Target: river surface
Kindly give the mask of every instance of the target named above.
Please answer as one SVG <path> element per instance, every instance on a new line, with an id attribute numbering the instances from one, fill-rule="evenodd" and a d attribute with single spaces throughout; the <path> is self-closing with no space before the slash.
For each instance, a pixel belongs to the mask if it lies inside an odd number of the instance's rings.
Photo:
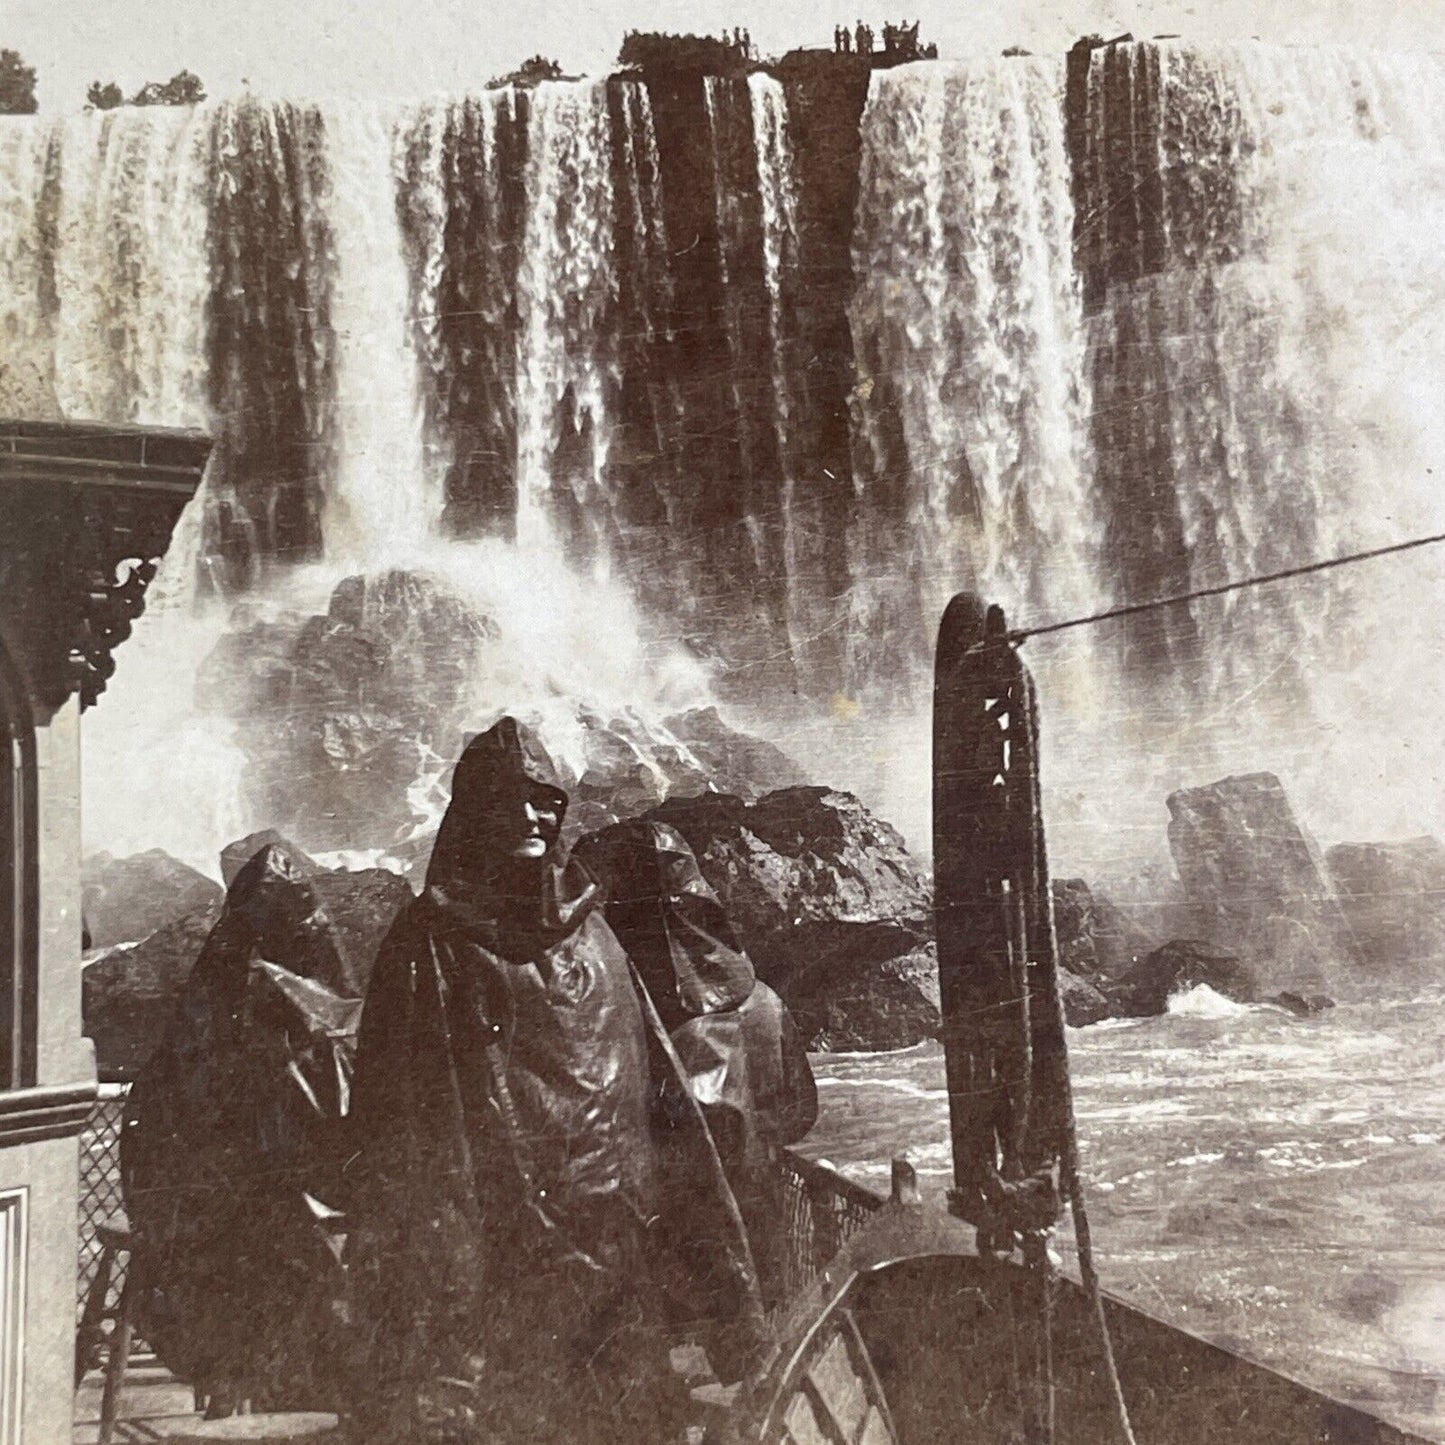
<path id="1" fill-rule="evenodd" d="M 1439 1025 L 1445 997 L 1342 1005 L 1319 1018 L 1300 1020 L 1268 1007 L 1245 1007 L 1200 988 L 1172 1001 L 1170 1014 L 1156 1019 L 1111 1021 L 1069 1034 L 1088 1201 L 1102 1276 L 1110 1290 L 1148 1311 L 1433 1438 L 1445 1440 L 1445 1067 L 1445 1041 Z M 902 1153 L 939 1192 L 950 1168 L 942 1050 L 932 1043 L 891 1054 L 818 1055 L 821 1119 L 803 1148 L 865 1183 L 886 1190 L 889 1159 Z"/>

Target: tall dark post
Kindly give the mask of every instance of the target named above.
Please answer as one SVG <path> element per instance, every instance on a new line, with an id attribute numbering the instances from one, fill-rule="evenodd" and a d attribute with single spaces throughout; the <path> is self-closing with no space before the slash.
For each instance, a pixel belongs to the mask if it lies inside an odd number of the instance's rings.
<path id="1" fill-rule="evenodd" d="M 955 1179 L 952 1211 L 979 1227 L 981 1248 L 1012 1250 L 1015 1233 L 1044 1222 L 1024 1217 L 1018 1185 L 1058 1162 L 1068 1101 L 1064 1044 L 1057 1002 L 1052 914 L 1039 804 L 1036 709 L 1032 681 L 1009 640 L 1002 611 L 962 592 L 950 602 L 940 627 L 935 664 L 933 798 L 936 933 Z"/>

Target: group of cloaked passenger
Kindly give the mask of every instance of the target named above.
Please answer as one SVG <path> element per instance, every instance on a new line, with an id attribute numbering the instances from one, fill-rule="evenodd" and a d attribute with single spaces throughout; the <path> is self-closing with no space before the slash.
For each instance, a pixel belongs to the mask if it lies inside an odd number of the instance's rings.
<path id="1" fill-rule="evenodd" d="M 236 1397 L 342 1412 L 356 1441 L 668 1443 L 685 1439 L 692 1406 L 669 1352 L 682 1339 L 700 1346 L 721 1381 L 745 1378 L 766 1350 L 766 1312 L 783 1294 L 786 1249 L 781 1151 L 812 1128 L 818 1103 L 806 1055 L 780 998 L 760 980 L 685 840 L 651 819 L 617 823 L 565 850 L 562 827 L 569 800 L 550 757 L 527 727 L 506 716 L 464 748 L 421 892 L 394 920 L 365 981 L 329 945 L 285 854 L 262 850 L 232 882 L 226 910 L 192 973 L 164 1042 L 132 1090 L 121 1147 L 125 1199 L 148 1275 L 142 1329 L 163 1360 L 225 1410 Z"/>

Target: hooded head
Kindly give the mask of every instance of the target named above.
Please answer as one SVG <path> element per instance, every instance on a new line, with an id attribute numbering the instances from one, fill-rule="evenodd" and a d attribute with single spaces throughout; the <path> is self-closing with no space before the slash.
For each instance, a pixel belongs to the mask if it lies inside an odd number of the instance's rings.
<path id="1" fill-rule="evenodd" d="M 471 740 L 454 769 L 451 800 L 440 829 L 427 873 L 427 897 L 466 925 L 489 935 L 494 946 L 505 938 L 527 950 L 548 945 L 580 924 L 596 888 L 581 870 L 564 870 L 560 841 L 568 800 L 558 769 L 534 732 L 506 715 L 490 729 Z"/>
<path id="2" fill-rule="evenodd" d="M 639 818 L 614 825 L 579 843 L 577 852 L 591 872 L 606 882 L 608 921 L 642 975 L 669 1031 L 686 1019 L 737 1007 L 749 996 L 757 979 L 717 895 L 703 876 L 691 848 L 676 828 Z"/>

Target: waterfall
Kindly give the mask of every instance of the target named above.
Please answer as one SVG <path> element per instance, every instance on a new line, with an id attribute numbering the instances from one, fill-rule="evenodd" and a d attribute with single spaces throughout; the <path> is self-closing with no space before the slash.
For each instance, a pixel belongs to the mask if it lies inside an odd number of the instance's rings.
<path id="1" fill-rule="evenodd" d="M 1072 208 L 1061 112 L 1062 69 L 1051 62 L 1007 60 L 907 67 L 875 74 L 863 120 L 863 152 L 854 247 L 857 286 L 850 313 L 858 372 L 853 652 L 862 679 L 889 677 L 889 654 L 926 658 L 931 631 L 949 595 L 967 584 L 1005 605 L 1015 617 L 1051 617 L 1095 605 L 1109 594 L 1096 543 L 1098 530 L 1083 435 L 1088 405 L 1081 306 L 1072 257 Z"/>
<path id="2" fill-rule="evenodd" d="M 1118 136 L 1132 134 L 1134 177 L 1154 176 L 1153 208 L 1122 222 L 1143 244 L 1111 237 L 1114 264 L 1092 320 L 1098 414 L 1117 421 L 1094 429 L 1101 488 L 1111 501 L 1105 532 L 1120 593 L 1133 599 L 1272 571 L 1442 528 L 1445 506 L 1432 474 L 1442 437 L 1434 393 L 1445 373 L 1438 243 L 1445 230 L 1445 69 L 1437 59 L 1324 50 L 1163 46 L 1094 53 L 1088 78 L 1093 157 L 1118 155 Z M 1281 773 L 1303 813 L 1331 830 L 1367 827 L 1383 833 L 1439 830 L 1439 810 L 1419 794 L 1418 781 L 1445 761 L 1426 738 L 1445 698 L 1433 660 L 1442 623 L 1439 560 L 1422 555 L 1198 604 L 1168 623 L 1158 615 L 1130 646 L 1145 665 L 1132 686 L 1131 731 L 1140 747 L 1170 761 L 1161 787 L 1261 767 Z M 1168 673 L 1181 678 L 1185 693 L 1167 692 Z"/>
<path id="3" fill-rule="evenodd" d="M 0 410 L 211 428 L 214 464 L 87 742 L 94 840 L 143 847 L 181 737 L 216 747 L 208 773 L 240 787 L 221 675 L 202 667 L 220 636 L 323 612 L 342 577 L 403 567 L 448 589 L 499 650 L 477 664 L 468 725 L 507 697 L 544 713 L 575 754 L 581 713 L 625 710 L 631 668 L 647 708 L 708 694 L 703 672 L 827 782 L 858 788 L 916 837 L 925 834 L 927 735 L 919 720 L 933 627 L 950 593 L 974 586 L 1025 624 L 1156 597 L 1440 528 L 1445 291 L 1445 63 L 1432 56 L 1127 42 L 1069 56 L 916 64 L 864 76 L 784 61 L 773 74 L 680 79 L 660 72 L 506 88 L 400 107 L 260 101 L 0 121 Z M 1030 643 L 1045 706 L 1056 837 L 1086 864 L 1133 835 L 1157 837 L 1163 793 L 1231 771 L 1272 768 L 1325 834 L 1440 831 L 1428 779 L 1438 771 L 1440 563 L 1419 556 Z M 212 819 L 200 776 L 152 840 L 198 858 L 241 819 L 231 801 Z M 386 730 L 360 704 L 324 727 Z"/>
<path id="4" fill-rule="evenodd" d="M 608 503 L 605 471 L 611 437 L 611 394 L 615 381 L 609 323 L 616 298 L 613 192 L 606 82 L 543 83 L 534 91 L 528 138 L 525 215 L 518 280 L 517 403 L 517 539 L 523 546 L 545 548 L 559 543 L 597 565 L 605 564 Z"/>
<path id="5" fill-rule="evenodd" d="M 789 643 L 799 655 L 816 620 L 817 609 L 807 604 L 808 579 L 804 575 L 796 472 L 805 459 L 794 454 L 791 421 L 794 372 L 792 303 L 798 287 L 799 245 L 797 178 L 788 120 L 786 95 L 781 84 L 768 75 L 750 75 L 749 84 L 759 193 L 761 198 L 764 275 L 768 299 L 774 440 L 782 474 L 780 500 Z"/>
<path id="6" fill-rule="evenodd" d="M 55 274 L 58 322 L 54 356 L 56 399 L 64 414 L 165 425 L 202 426 L 206 420 L 204 322 L 209 277 L 205 222 L 206 128 L 196 111 L 180 110 L 153 121 L 135 110 L 83 116 L 62 122 L 57 140 L 62 169 Z"/>
<path id="7" fill-rule="evenodd" d="M 394 116 L 352 110 L 326 116 L 331 183 L 328 213 L 336 244 L 331 312 L 337 340 L 335 387 L 338 441 L 333 474 L 328 478 L 324 538 L 326 556 L 351 565 L 376 567 L 403 561 L 423 549 L 441 519 L 441 479 L 424 463 L 419 369 L 409 320 L 410 292 L 396 201 Z"/>

